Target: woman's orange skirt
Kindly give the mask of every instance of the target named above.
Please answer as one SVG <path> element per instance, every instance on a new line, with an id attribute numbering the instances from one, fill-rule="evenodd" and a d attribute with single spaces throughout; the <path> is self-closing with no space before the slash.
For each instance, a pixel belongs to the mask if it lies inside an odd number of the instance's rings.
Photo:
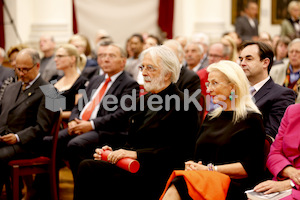
<path id="1" fill-rule="evenodd" d="M 193 171 L 175 170 L 171 175 L 167 183 L 164 191 L 160 198 L 160 200 L 162 200 L 163 197 L 169 187 L 170 184 L 173 179 L 177 176 L 183 176 L 185 180 L 188 190 L 189 195 L 192 199 L 203 200 L 219 200 L 226 199 L 227 192 L 230 184 L 230 180 L 229 176 L 226 175 L 218 172 L 212 171 Z"/>

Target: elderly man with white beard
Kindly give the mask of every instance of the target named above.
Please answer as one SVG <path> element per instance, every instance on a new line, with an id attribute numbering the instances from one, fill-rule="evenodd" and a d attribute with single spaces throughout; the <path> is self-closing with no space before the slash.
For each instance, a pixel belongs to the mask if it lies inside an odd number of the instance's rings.
<path id="1" fill-rule="evenodd" d="M 190 159 L 193 153 L 195 144 L 195 137 L 198 130 L 198 112 L 195 106 L 190 99 L 186 102 L 186 98 L 190 98 L 182 93 L 175 84 L 178 79 L 180 71 L 180 65 L 178 60 L 173 51 L 164 45 L 157 47 L 152 47 L 146 50 L 142 54 L 142 64 L 140 67 L 145 83 L 144 87 L 149 92 L 137 100 L 136 105 L 129 120 L 129 129 L 127 145 L 120 149 L 113 149 L 108 146 L 96 149 L 94 156 L 94 160 L 85 160 L 80 163 L 78 174 L 78 178 L 75 184 L 74 199 L 158 199 L 169 176 L 174 169 L 184 167 L 182 163 Z M 120 168 L 116 164 L 121 158 L 128 158 L 135 159 L 141 164 L 138 173 L 131 173 Z M 104 150 L 112 151 L 107 158 L 107 161 L 101 160 Z"/>

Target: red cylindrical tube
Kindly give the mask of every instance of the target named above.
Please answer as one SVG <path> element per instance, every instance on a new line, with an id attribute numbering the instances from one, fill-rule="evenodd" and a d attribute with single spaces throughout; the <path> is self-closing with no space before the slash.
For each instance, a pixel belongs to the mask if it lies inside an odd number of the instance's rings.
<path id="1" fill-rule="evenodd" d="M 116 166 L 117 166 L 132 173 L 136 173 L 139 169 L 140 165 L 138 161 L 134 159 L 130 158 L 122 158 L 124 159 L 120 159 L 116 164 Z M 107 161 L 107 158 L 108 156 L 111 152 L 112 151 L 106 150 L 101 154 L 101 157 L 103 161 Z"/>

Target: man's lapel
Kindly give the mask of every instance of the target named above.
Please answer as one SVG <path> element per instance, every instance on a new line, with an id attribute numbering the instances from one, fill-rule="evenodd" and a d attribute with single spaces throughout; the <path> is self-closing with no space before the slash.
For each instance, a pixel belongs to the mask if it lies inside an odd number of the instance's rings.
<path id="1" fill-rule="evenodd" d="M 20 88 L 19 92 L 20 90 L 19 94 L 20 93 L 18 98 L 17 99 L 15 105 L 11 108 L 13 109 L 18 106 L 23 102 L 28 99 L 32 96 L 34 95 L 34 94 L 41 84 L 41 80 L 42 80 L 40 76 L 33 84 L 31 87 L 26 90 L 22 92 Z M 20 85 L 22 85 L 21 82 Z"/>
<path id="2" fill-rule="evenodd" d="M 16 90 L 12 91 L 11 92 L 10 90 L 8 96 L 9 94 L 11 98 L 10 98 L 11 100 L 12 106 L 14 102 L 16 102 L 20 92 L 22 85 L 23 84 L 19 81 L 18 83 L 17 81 L 15 88 L 16 86 Z"/>
<path id="3" fill-rule="evenodd" d="M 273 82 L 271 78 L 260 88 L 260 89 L 254 96 L 256 103 L 257 105 L 257 102 L 267 94 L 270 92 L 270 88 L 271 89 L 273 84 L 271 83 Z"/>
<path id="4" fill-rule="evenodd" d="M 122 81 L 124 76 L 124 72 L 123 71 L 121 75 L 120 73 L 120 75 L 114 82 L 106 93 L 106 95 L 113 94 L 116 89 L 118 88 Z"/>

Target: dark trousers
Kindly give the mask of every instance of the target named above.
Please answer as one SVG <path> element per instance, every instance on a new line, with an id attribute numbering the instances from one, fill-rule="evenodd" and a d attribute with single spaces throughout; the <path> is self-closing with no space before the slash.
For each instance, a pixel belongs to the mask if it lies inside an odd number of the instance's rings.
<path id="1" fill-rule="evenodd" d="M 124 170 L 114 165 L 104 161 L 84 160 L 79 165 L 77 180 L 75 181 L 74 194 L 74 200 L 94 199 L 97 200 L 101 199 L 106 200 L 106 199 L 115 200 L 123 199 L 138 200 L 142 199 L 145 200 L 150 200 L 159 199 L 159 196 L 162 194 L 166 181 L 161 180 L 160 175 L 150 174 L 145 174 L 141 168 L 138 172 L 134 174 Z"/>
<path id="2" fill-rule="evenodd" d="M 94 152 L 95 147 L 99 144 L 99 135 L 96 131 L 92 131 L 79 135 L 69 135 L 68 132 L 67 128 L 60 131 L 58 136 L 57 153 L 57 158 L 58 164 L 61 163 L 61 160 L 68 160 L 75 180 L 76 177 L 78 166 L 81 161 L 88 158 L 92 158 L 92 156 Z M 51 144 L 52 140 L 52 136 L 48 136 L 43 139 L 48 143 Z"/>
<path id="3" fill-rule="evenodd" d="M 74 135 L 70 136 L 67 131 L 67 129 L 64 129 L 59 132 L 58 140 L 57 155 L 57 160 L 65 160 L 69 161 L 70 167 L 72 171 L 74 179 L 76 179 L 79 163 L 85 159 L 92 159 L 95 151 L 95 148 L 105 146 L 103 145 L 108 145 L 112 147 L 117 147 L 123 145 L 125 142 L 125 136 L 121 134 L 116 134 L 108 132 L 100 131 L 101 132 L 92 131 L 79 135 Z M 52 140 L 52 137 L 46 137 L 45 140 Z"/>
<path id="4" fill-rule="evenodd" d="M 136 186 L 135 182 L 139 183 L 139 178 L 136 174 L 132 174 L 109 163 L 104 161 L 85 160 L 80 163 L 77 180 L 75 181 L 74 194 L 74 200 L 89 199 L 91 200 L 96 199 L 112 199 L 110 200 L 119 199 L 139 199 L 135 197 L 137 192 L 139 192 Z"/>

